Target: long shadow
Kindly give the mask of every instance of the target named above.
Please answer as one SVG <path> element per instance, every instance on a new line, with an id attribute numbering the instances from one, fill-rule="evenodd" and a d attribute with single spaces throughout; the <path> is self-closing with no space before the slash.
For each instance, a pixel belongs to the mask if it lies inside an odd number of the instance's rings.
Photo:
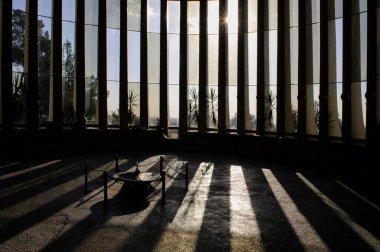
<path id="1" fill-rule="evenodd" d="M 230 214 L 230 168 L 228 164 L 227 167 L 217 163 L 214 163 L 214 167 L 210 185 L 201 228 L 199 232 L 195 251 L 231 251 L 231 243 L 230 222 L 231 218 Z"/>
<path id="2" fill-rule="evenodd" d="M 50 167 L 55 168 L 59 169 L 54 171 L 55 174 L 45 174 L 49 176 L 48 177 L 30 186 L 26 186 L 26 188 L 17 191 L 0 198 L 0 204 L 1 208 L 8 208 L 25 200 L 34 196 L 45 192 L 53 188 L 57 187 L 78 177 L 79 176 L 83 176 L 83 171 L 81 175 L 80 173 L 82 166 L 82 161 L 78 162 L 72 161 L 56 167 Z M 23 183 L 28 182 L 27 180 Z"/>
<path id="3" fill-rule="evenodd" d="M 157 204 L 139 226 L 133 229 L 132 233 L 123 244 L 121 251 L 152 251 L 166 227 L 174 218 L 178 209 L 181 205 L 184 194 L 184 181 L 180 180 L 174 180 L 172 186 L 166 190 L 166 204 L 163 208 L 160 201 Z M 92 214 L 81 221 L 63 235 L 48 245 L 43 251 L 55 251 L 64 248 L 67 250 L 72 250 L 79 246 L 82 242 L 103 227 L 105 222 L 114 216 L 125 215 L 145 209 L 150 202 L 137 202 L 126 199 L 125 192 L 119 194 L 108 202 L 108 207 L 106 212 L 103 207 L 103 202 L 98 203 L 91 207 Z M 189 168 L 189 180 L 193 177 L 194 173 Z M 153 193 L 161 193 L 159 185 Z M 158 168 L 156 165 L 152 170 Z M 108 247 L 111 245 L 104 245 Z"/>
<path id="4" fill-rule="evenodd" d="M 351 219 L 369 231 L 375 236 L 379 239 L 380 237 L 380 212 L 366 203 L 344 188 L 337 183 L 328 178 L 319 178 L 311 173 L 307 172 L 302 172 L 302 175 L 307 179 L 324 194 L 343 210 L 343 211 L 349 215 Z"/>
<path id="5" fill-rule="evenodd" d="M 74 186 L 74 188 L 65 193 L 59 197 L 54 199 L 45 205 L 37 207 L 36 209 L 8 223 L 2 226 L 0 230 L 0 243 L 5 241 L 11 238 L 19 233 L 49 217 L 55 213 L 58 212 L 79 199 L 83 196 L 83 186 L 82 185 L 78 186 Z M 75 175 L 72 179 L 77 179 L 83 173 L 79 170 L 76 177 Z M 53 185 L 55 183 L 52 181 Z"/>
<path id="6" fill-rule="evenodd" d="M 19 171 L 26 169 L 30 167 L 38 165 L 47 161 L 46 159 L 28 160 L 22 160 L 24 159 L 16 160 L 16 158 L 14 162 L 10 162 L 7 166 L 0 168 L 0 176 Z"/>
<path id="7" fill-rule="evenodd" d="M 261 241 L 265 251 L 305 251 L 299 239 L 281 208 L 261 169 L 256 167 L 256 163 L 253 168 L 251 164 L 248 168 L 244 168 L 243 171 L 250 197 L 252 208 L 255 214 L 260 231 Z"/>
<path id="8" fill-rule="evenodd" d="M 309 222 L 321 238 L 332 251 L 372 251 L 374 250 L 340 219 L 335 212 L 320 199 L 311 189 L 307 187 L 295 173 L 287 171 L 281 171 L 277 169 L 273 169 L 272 172 L 288 194 L 300 212 Z"/>

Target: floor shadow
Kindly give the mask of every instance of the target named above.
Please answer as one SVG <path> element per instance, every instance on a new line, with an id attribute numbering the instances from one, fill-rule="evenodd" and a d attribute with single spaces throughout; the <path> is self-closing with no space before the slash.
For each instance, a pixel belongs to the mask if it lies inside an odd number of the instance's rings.
<path id="1" fill-rule="evenodd" d="M 257 224 L 260 230 L 261 241 L 265 251 L 303 251 L 305 250 L 295 232 L 287 219 L 278 202 L 261 169 L 254 165 L 250 164 L 249 168 L 243 168 L 243 173 L 250 196 L 251 205 L 256 217 Z"/>
<path id="2" fill-rule="evenodd" d="M 214 167 L 209 188 L 202 224 L 198 236 L 197 243 L 195 249 L 197 251 L 231 251 L 230 214 L 230 168 L 214 162 Z"/>
<path id="3" fill-rule="evenodd" d="M 340 219 L 336 213 L 317 196 L 310 188 L 306 186 L 298 176 L 294 173 L 278 170 L 280 169 L 271 169 L 272 172 L 297 207 L 300 212 L 307 220 L 330 249 L 334 251 L 373 251 L 373 249 L 362 239 L 345 223 Z"/>

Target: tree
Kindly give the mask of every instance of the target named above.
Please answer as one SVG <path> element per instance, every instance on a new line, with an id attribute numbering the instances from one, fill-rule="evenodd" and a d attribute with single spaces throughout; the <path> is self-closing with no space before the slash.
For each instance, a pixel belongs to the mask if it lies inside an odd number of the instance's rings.
<path id="1" fill-rule="evenodd" d="M 211 88 L 207 98 L 208 103 L 207 103 L 209 110 L 209 119 L 212 127 L 216 127 L 217 125 L 217 119 L 218 107 L 217 103 L 218 99 L 218 95 L 216 90 L 215 88 Z"/>
<path id="2" fill-rule="evenodd" d="M 95 123 L 96 121 L 97 111 L 98 97 L 98 93 L 97 80 L 96 80 L 94 75 L 91 75 L 89 79 L 87 80 L 87 84 L 85 90 L 86 101 L 86 105 L 85 118 L 87 122 L 90 122 Z"/>
<path id="3" fill-rule="evenodd" d="M 188 110 L 188 126 L 197 126 L 199 121 L 199 96 L 197 91 L 194 87 L 189 90 Z"/>
<path id="4" fill-rule="evenodd" d="M 63 88 L 63 119 L 65 123 L 74 123 L 75 118 L 73 97 L 74 99 L 74 86 L 75 64 L 74 65 L 75 60 L 71 42 L 68 40 L 66 40 L 63 45 L 63 64 L 62 62 L 64 79 Z"/>
<path id="5" fill-rule="evenodd" d="M 127 119 L 129 124 L 134 124 L 132 123 L 138 124 L 138 119 L 136 113 L 137 108 L 139 104 L 138 103 L 139 99 L 138 98 L 138 94 L 136 94 L 135 95 L 134 90 L 129 90 L 128 95 L 128 106 Z"/>

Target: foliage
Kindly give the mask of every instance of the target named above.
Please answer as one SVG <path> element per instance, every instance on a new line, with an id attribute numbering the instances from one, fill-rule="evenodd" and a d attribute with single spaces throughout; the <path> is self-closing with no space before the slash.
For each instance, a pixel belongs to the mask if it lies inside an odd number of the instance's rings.
<path id="1" fill-rule="evenodd" d="M 87 80 L 87 84 L 85 90 L 85 94 L 87 98 L 88 96 L 88 102 L 86 105 L 85 118 L 87 122 L 90 122 L 95 123 L 97 114 L 98 94 L 97 81 L 94 75 L 91 75 L 89 79 Z"/>
<path id="2" fill-rule="evenodd" d="M 134 90 L 129 90 L 128 95 L 128 105 L 127 118 L 128 124 L 138 124 L 138 119 L 136 114 L 139 103 L 138 94 L 135 94 Z"/>
<path id="3" fill-rule="evenodd" d="M 216 127 L 217 126 L 217 122 L 218 104 L 218 96 L 217 92 L 215 88 L 211 88 L 209 93 L 207 97 L 207 103 L 209 111 L 209 119 L 212 127 Z"/>
<path id="4" fill-rule="evenodd" d="M 199 96 L 197 91 L 194 87 L 189 90 L 188 110 L 188 126 L 197 126 L 199 122 Z"/>
<path id="5" fill-rule="evenodd" d="M 63 87 L 63 119 L 65 123 L 74 123 L 75 118 L 74 103 L 74 87 L 75 63 L 74 65 L 75 59 L 71 42 L 67 40 L 63 44 L 63 61 L 62 63 L 64 80 Z"/>
<path id="6" fill-rule="evenodd" d="M 24 74 L 22 73 L 15 73 L 17 74 L 13 74 L 12 81 L 13 88 L 12 99 L 12 107 L 14 111 L 13 110 L 12 117 L 13 115 L 12 121 L 14 121 L 18 123 L 23 123 L 25 119 L 26 103 L 25 105 L 26 99 L 26 94 L 24 78 Z"/>
<path id="7" fill-rule="evenodd" d="M 277 102 L 276 97 L 271 90 L 268 94 L 269 95 L 265 96 L 264 118 L 265 120 L 265 130 L 276 130 L 276 124 L 275 126 L 273 115 L 276 109 Z"/>

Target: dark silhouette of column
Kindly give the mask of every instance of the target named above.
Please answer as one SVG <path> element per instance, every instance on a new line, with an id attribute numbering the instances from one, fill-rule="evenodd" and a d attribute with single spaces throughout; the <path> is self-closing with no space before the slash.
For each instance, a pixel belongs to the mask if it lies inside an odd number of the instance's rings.
<path id="1" fill-rule="evenodd" d="M 107 129 L 107 123 L 108 125 L 107 118 L 107 27 L 106 29 L 107 21 L 107 5 L 106 0 L 99 0 L 99 4 L 98 37 L 98 95 L 98 121 L 100 129 Z"/>
<path id="2" fill-rule="evenodd" d="M 85 27 L 84 0 L 77 0 L 76 3 L 77 20 L 76 21 L 76 50 L 75 48 L 76 62 L 75 66 L 76 68 L 76 111 L 77 129 L 84 130 L 86 126 L 85 117 L 84 119 L 85 113 L 85 35 L 84 37 L 85 31 Z"/>
<path id="3" fill-rule="evenodd" d="M 243 0 L 239 0 L 238 3 L 238 63 L 237 61 L 238 71 L 237 104 L 237 134 L 244 134 L 245 130 L 246 110 L 246 102 L 249 101 L 245 99 L 246 97 L 246 72 L 247 70 L 246 65 L 248 54 L 247 56 L 245 51 L 246 47 L 246 41 L 245 35 L 247 31 L 248 13 L 248 1 Z"/>
<path id="4" fill-rule="evenodd" d="M 226 106 L 229 104 L 226 104 L 226 96 L 227 98 L 226 90 L 228 82 L 228 29 L 226 21 L 227 9 L 227 0 L 220 0 L 219 5 L 219 54 L 218 77 L 218 133 L 225 133 L 226 129 Z"/>
<path id="5" fill-rule="evenodd" d="M 148 65 L 147 42 L 147 1 L 141 1 L 141 27 L 140 62 L 140 111 L 140 126 L 145 127 L 143 128 L 148 128 Z"/>
<path id="6" fill-rule="evenodd" d="M 12 22 L 12 0 L 3 1 L 2 28 L 2 64 L 2 95 L 1 99 L 2 105 L 2 130 L 11 130 L 13 122 L 12 117 L 13 117 L 12 94 L 12 38 L 12 26 L 10 25 Z"/>
<path id="7" fill-rule="evenodd" d="M 179 75 L 180 84 L 179 88 L 180 94 L 179 100 L 180 104 L 179 119 L 179 136 L 182 137 L 187 133 L 187 123 L 188 119 L 187 112 L 187 86 L 188 82 L 187 75 L 187 63 L 188 59 L 187 50 L 188 43 L 187 42 L 187 0 L 181 0 L 180 5 L 180 71 L 180 77 Z"/>
<path id="8" fill-rule="evenodd" d="M 320 0 L 320 93 L 319 97 L 320 103 L 319 126 L 319 136 L 321 140 L 327 139 L 328 135 L 329 120 L 328 115 L 329 114 L 328 107 L 328 72 L 329 74 L 328 66 L 329 68 L 328 61 L 328 0 Z"/>
<path id="9" fill-rule="evenodd" d="M 128 112 L 127 114 L 128 106 L 128 53 L 127 38 L 128 34 L 127 29 L 127 1 L 121 1 L 120 4 L 120 72 L 119 107 L 120 129 L 123 130 L 128 128 Z M 146 1 L 142 1 L 141 6 L 143 6 Z"/>
<path id="10" fill-rule="evenodd" d="M 276 128 L 277 132 L 277 136 L 284 136 L 285 132 L 285 2 L 287 1 L 282 0 L 278 0 L 278 29 L 277 34 L 278 32 L 277 39 L 277 126 Z"/>
<path id="11" fill-rule="evenodd" d="M 168 132 L 168 98 L 167 91 L 168 87 L 167 78 L 167 1 L 161 1 L 161 19 L 160 26 L 161 24 L 160 32 L 161 30 L 160 39 L 160 127 L 166 135 Z"/>
<path id="12" fill-rule="evenodd" d="M 53 121 L 57 126 L 61 127 L 63 120 L 63 111 L 62 102 L 63 98 L 62 87 L 62 30 L 62 0 L 53 0 L 53 29 L 52 33 L 53 47 L 52 55 L 53 71 Z"/>
<path id="13" fill-rule="evenodd" d="M 297 134 L 299 138 L 304 138 L 306 134 L 306 6 L 304 0 L 299 0 L 298 2 L 299 14 L 298 12 L 299 22 L 299 31 L 298 46 L 299 44 L 298 53 L 298 97 L 297 95 L 298 101 L 298 125 Z"/>
<path id="14" fill-rule="evenodd" d="M 377 42 L 377 29 L 376 14 L 377 10 L 376 1 L 370 1 L 370 0 L 366 3 L 368 4 L 367 17 L 368 18 L 367 23 L 368 27 L 367 28 L 367 49 L 368 53 L 367 60 L 367 87 L 366 100 L 367 104 L 366 127 L 366 135 L 367 143 L 371 144 L 375 142 L 376 128 L 377 123 L 376 114 L 377 114 L 376 107 L 377 102 L 376 98 L 377 88 L 377 64 L 379 64 L 377 61 L 377 50 L 379 50 Z"/>
<path id="15" fill-rule="evenodd" d="M 265 12 L 267 8 L 265 8 L 267 0 L 258 0 L 258 6 L 257 29 L 257 134 L 261 135 L 265 135 L 265 118 L 264 114 L 265 106 L 264 101 L 265 103 L 265 98 L 264 77 L 265 79 L 264 70 L 264 28 Z"/>
<path id="16" fill-rule="evenodd" d="M 206 132 L 207 128 L 207 96 L 208 74 L 208 32 L 207 25 L 208 5 L 208 1 L 200 1 L 200 30 L 199 53 L 199 119 L 198 126 L 199 132 Z"/>
<path id="17" fill-rule="evenodd" d="M 26 34 L 25 49 L 25 72 L 27 73 L 26 84 L 26 99 L 27 121 L 28 129 L 33 130 L 37 130 L 39 126 L 38 105 L 38 19 L 37 15 L 38 7 L 38 1 L 33 0 L 29 0 L 27 3 L 27 12 L 29 13 L 26 17 L 25 30 Z"/>
<path id="18" fill-rule="evenodd" d="M 351 124 L 352 120 L 351 113 L 351 84 L 352 80 L 351 76 L 352 72 L 352 58 L 351 54 L 352 40 L 352 15 L 351 0 L 347 1 L 343 1 L 343 63 L 343 92 L 341 96 L 343 104 L 342 108 L 343 112 L 342 119 L 342 136 L 344 142 L 349 142 L 351 139 Z"/>

